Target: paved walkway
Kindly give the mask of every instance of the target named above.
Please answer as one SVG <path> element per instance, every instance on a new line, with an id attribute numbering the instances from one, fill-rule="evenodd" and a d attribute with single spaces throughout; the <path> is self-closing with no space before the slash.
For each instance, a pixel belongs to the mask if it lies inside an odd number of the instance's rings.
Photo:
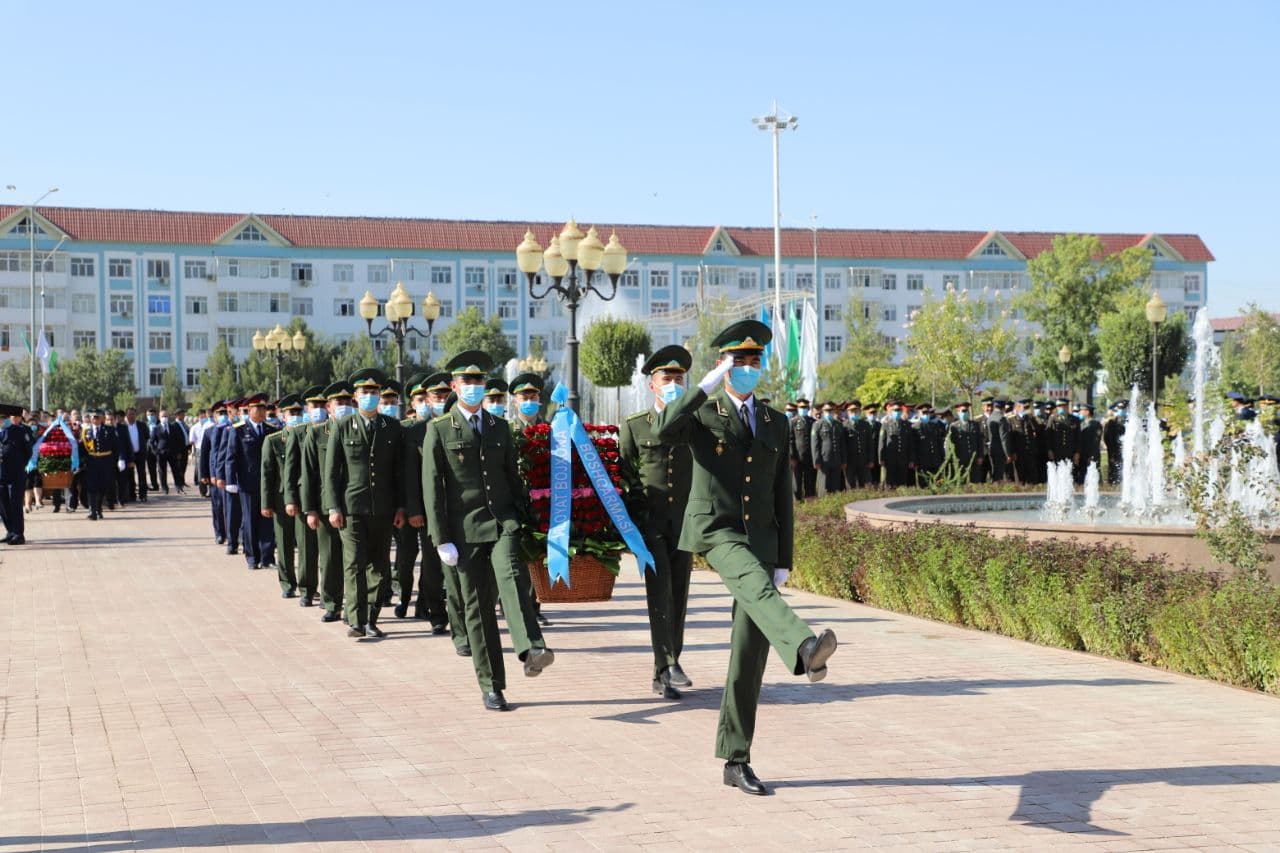
<path id="1" fill-rule="evenodd" d="M 807 621 L 835 628 L 843 642 L 826 683 L 800 683 L 772 658 L 766 681 L 754 766 L 777 790 L 770 798 L 750 798 L 722 785 L 712 745 L 729 627 L 724 589 L 710 573 L 696 574 L 684 665 L 697 685 L 683 704 L 665 703 L 648 694 L 648 649 L 642 587 L 630 567 L 610 605 L 549 608 L 557 664 L 537 680 L 514 676 L 509 715 L 483 712 L 470 666 L 419 622 L 387 620 L 388 640 L 358 643 L 280 595 L 274 578 L 213 546 L 200 500 L 174 497 L 111 514 L 101 523 L 45 510 L 30 517 L 27 548 L 0 548 L 0 853 L 22 850 L 296 850 L 851 849 L 1280 849 L 1280 700 L 1126 664 L 1034 646 L 798 593 L 787 595 Z"/>

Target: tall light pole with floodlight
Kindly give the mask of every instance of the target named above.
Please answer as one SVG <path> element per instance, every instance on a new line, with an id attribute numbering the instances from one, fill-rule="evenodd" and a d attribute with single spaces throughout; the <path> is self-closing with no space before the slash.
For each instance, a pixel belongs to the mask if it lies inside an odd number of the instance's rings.
<path id="1" fill-rule="evenodd" d="M 425 332 L 411 326 L 409 320 L 413 316 L 415 307 L 412 299 L 405 290 L 401 281 L 397 283 L 385 303 L 381 303 L 382 312 L 386 319 L 386 326 L 375 333 L 372 329 L 372 323 L 379 313 L 380 303 L 368 290 L 359 303 L 359 314 L 365 320 L 369 337 L 375 339 L 390 333 L 397 344 L 396 382 L 402 386 L 402 393 L 409 389 L 403 389 L 404 375 L 404 342 L 408 334 L 415 334 L 427 340 L 427 358 L 430 359 L 430 343 L 433 326 L 440 315 L 441 304 L 431 291 L 424 297 L 421 304 L 421 314 L 426 323 Z"/>
<path id="2" fill-rule="evenodd" d="M 252 338 L 252 346 L 255 351 L 270 353 L 274 361 L 275 377 L 275 393 L 274 400 L 278 401 L 282 397 L 281 380 L 281 372 L 282 362 L 286 355 L 293 353 L 301 354 L 306 350 L 307 339 L 301 328 L 292 336 L 278 323 L 275 328 L 264 335 L 259 329 Z"/>
<path id="3" fill-rule="evenodd" d="M 1152 398 L 1153 406 L 1158 400 L 1158 328 L 1166 320 L 1168 309 L 1167 305 L 1160 296 L 1158 291 L 1153 290 L 1152 296 L 1145 306 L 1145 313 L 1148 320 L 1152 325 Z"/>
<path id="4" fill-rule="evenodd" d="M 783 130 L 794 130 L 798 125 L 798 118 L 792 115 L 780 113 L 775 100 L 772 111 L 769 115 L 753 118 L 753 122 L 758 129 L 772 133 L 773 192 L 774 256 L 774 282 L 775 288 L 774 311 L 774 327 L 782 326 L 781 315 L 781 256 L 779 150 L 779 138 Z M 779 358 L 779 363 L 785 363 L 786 356 L 783 347 L 774 345 Z M 778 336 L 776 327 L 773 336 Z"/>
<path id="5" fill-rule="evenodd" d="M 54 248 L 43 254 L 40 260 L 40 316 L 39 321 L 41 333 L 41 340 L 43 340 L 46 327 L 46 315 L 45 266 L 66 240 L 68 236 L 64 234 Z M 47 392 L 48 380 L 48 371 L 42 368 L 41 373 L 41 410 L 48 410 Z"/>

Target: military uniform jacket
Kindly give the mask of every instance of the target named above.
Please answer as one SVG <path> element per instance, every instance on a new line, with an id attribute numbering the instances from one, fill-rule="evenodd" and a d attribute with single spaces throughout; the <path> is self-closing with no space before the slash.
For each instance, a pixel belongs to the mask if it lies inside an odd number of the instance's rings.
<path id="1" fill-rule="evenodd" d="M 345 515 L 369 515 L 390 517 L 405 508 L 403 444 L 402 427 L 397 419 L 378 413 L 368 418 L 357 412 L 337 420 L 328 435 L 326 456 L 322 470 L 321 499 L 325 512 L 337 510 Z"/>
<path id="2" fill-rule="evenodd" d="M 1049 418 L 1046 434 L 1046 449 L 1055 461 L 1071 460 L 1079 450 L 1080 432 L 1079 420 L 1068 414 L 1055 414 Z"/>
<path id="3" fill-rule="evenodd" d="M 797 414 L 788 424 L 790 428 L 789 436 L 790 458 L 797 461 L 803 465 L 812 466 L 814 462 L 812 443 L 812 431 L 815 424 L 815 419 L 809 415 L 802 416 Z"/>
<path id="4" fill-rule="evenodd" d="M 790 482 L 789 429 L 784 415 L 753 398 L 756 427 L 754 437 L 742 421 L 737 404 L 722 387 L 709 396 L 696 387 L 669 405 L 659 414 L 655 425 L 659 442 L 689 446 L 693 460 L 692 483 L 678 548 L 699 555 L 722 543 L 745 543 L 759 560 L 780 567 L 791 567 L 793 550 L 793 492 Z"/>
<path id="5" fill-rule="evenodd" d="M 917 434 L 909 422 L 901 419 L 896 420 L 892 418 L 881 425 L 878 449 L 880 464 L 904 466 L 917 463 Z"/>
<path id="6" fill-rule="evenodd" d="M 1111 417 L 1104 422 L 1103 429 L 1103 440 L 1110 456 L 1116 456 L 1122 452 L 1121 441 L 1125 428 L 1123 420 L 1116 417 Z"/>
<path id="7" fill-rule="evenodd" d="M 1100 422 L 1093 418 L 1081 422 L 1079 436 L 1079 450 L 1081 457 L 1081 465 L 1087 465 L 1091 461 L 1099 461 L 1102 429 Z"/>
<path id="8" fill-rule="evenodd" d="M 286 450 L 287 444 L 293 434 L 301 430 L 296 427 L 289 430 L 277 430 L 266 436 L 262 443 L 261 460 L 260 493 L 263 507 L 270 508 L 279 513 L 283 513 L 285 504 Z"/>
<path id="9" fill-rule="evenodd" d="M 235 426 L 224 441 L 229 443 L 229 448 L 223 451 L 226 462 L 224 479 L 228 486 L 235 486 L 241 490 L 251 494 L 260 494 L 261 482 L 261 467 L 263 463 L 265 439 L 281 429 L 268 422 L 256 425 L 249 421 L 243 421 Z M 258 434 L 257 426 L 261 429 L 261 438 Z"/>
<path id="10" fill-rule="evenodd" d="M 414 417 L 401 420 L 402 434 L 403 475 L 405 480 L 405 513 L 410 517 L 423 516 L 425 504 L 423 494 L 423 468 L 422 463 L 426 429 L 428 422 L 422 418 Z"/>
<path id="11" fill-rule="evenodd" d="M 0 482 L 12 485 L 21 485 L 25 483 L 27 466 L 31 459 L 31 455 L 36 439 L 31 429 L 21 424 L 13 424 L 0 430 Z"/>
<path id="12" fill-rule="evenodd" d="M 986 455 L 994 459 L 1006 459 L 1016 452 L 1011 433 L 1009 419 L 1003 416 L 997 420 L 984 416 L 978 421 L 982 430 Z"/>
<path id="13" fill-rule="evenodd" d="M 322 480 L 328 457 L 329 437 L 336 420 L 331 418 L 319 423 L 307 426 L 305 434 L 299 438 L 299 447 L 301 451 L 301 468 L 299 486 L 299 505 L 304 513 L 316 513 L 327 518 L 328 507 L 323 504 Z"/>
<path id="14" fill-rule="evenodd" d="M 845 436 L 845 464 L 864 469 L 870 463 L 874 462 L 876 455 L 876 449 L 873 443 L 874 433 L 873 425 L 864 418 L 845 422 L 844 426 Z"/>
<path id="15" fill-rule="evenodd" d="M 845 463 L 844 432 L 842 424 L 834 419 L 828 421 L 824 418 L 816 420 L 812 428 L 810 441 L 813 464 L 825 469 L 841 468 Z"/>
<path id="16" fill-rule="evenodd" d="M 980 458 L 986 456 L 986 445 L 982 425 L 976 422 L 956 420 L 948 426 L 948 437 L 957 458 L 964 464 L 976 456 Z"/>
<path id="17" fill-rule="evenodd" d="M 281 475 L 283 499 L 285 505 L 301 506 L 301 477 L 303 465 L 303 445 L 310 433 L 311 423 L 283 431 L 283 459 Z"/>
<path id="18" fill-rule="evenodd" d="M 925 421 L 919 422 L 913 426 L 917 436 L 917 445 L 916 458 L 917 464 L 931 470 L 940 467 L 945 459 L 945 447 L 947 432 L 945 425 L 941 421 L 932 419 Z"/>
<path id="19" fill-rule="evenodd" d="M 547 423 L 546 419 L 539 415 L 535 417 L 532 421 L 526 421 L 517 414 L 508 420 L 510 428 L 518 443 L 524 440 L 523 430 L 528 426 L 533 426 Z"/>
<path id="20" fill-rule="evenodd" d="M 693 470 L 689 446 L 665 444 L 658 439 L 656 428 L 658 413 L 651 409 L 630 416 L 624 420 L 619 432 L 619 448 L 622 459 L 636 473 L 638 480 L 632 487 L 628 500 L 629 506 L 641 506 L 645 514 L 641 523 L 644 533 L 662 535 L 672 544 L 679 543 L 692 482 Z"/>
<path id="21" fill-rule="evenodd" d="M 435 418 L 427 425 L 422 462 L 422 476 L 426 518 L 430 537 L 437 544 L 471 545 L 496 542 L 502 533 L 515 534 L 525 518 L 525 485 L 519 476 L 516 443 L 508 422 L 480 409 L 481 434 L 477 435 L 468 422 L 465 410 L 459 404 L 442 416 Z"/>

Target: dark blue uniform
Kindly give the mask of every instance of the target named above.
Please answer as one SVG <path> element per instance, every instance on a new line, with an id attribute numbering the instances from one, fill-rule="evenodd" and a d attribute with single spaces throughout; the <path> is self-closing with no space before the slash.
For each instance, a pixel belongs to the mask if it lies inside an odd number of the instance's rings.
<path id="1" fill-rule="evenodd" d="M 217 425 L 211 425 L 204 430 L 201 440 L 198 477 L 207 483 L 207 491 L 211 507 L 212 524 L 217 544 L 225 544 L 227 540 L 227 532 L 225 522 L 225 510 L 222 490 L 217 487 L 215 481 L 218 476 L 214 463 L 213 438 Z"/>
<path id="2" fill-rule="evenodd" d="M 98 519 L 102 518 L 102 506 L 104 498 L 116 485 L 120 462 L 127 464 L 132 456 L 127 437 L 119 436 L 115 427 L 106 425 L 98 426 L 90 425 L 83 429 L 81 435 L 81 463 L 84 474 L 83 484 L 91 518 Z"/>
<path id="3" fill-rule="evenodd" d="M 236 490 L 228 496 L 239 501 L 241 520 L 240 534 L 247 563 L 252 568 L 272 565 L 275 561 L 275 542 L 272 521 L 261 516 L 261 463 L 264 441 L 267 436 L 278 431 L 279 427 L 264 421 L 261 425 L 246 420 L 229 429 L 224 439 L 225 479 L 228 491 Z"/>
<path id="4" fill-rule="evenodd" d="M 242 519 L 239 498 L 219 488 L 219 501 L 223 516 L 223 526 L 228 547 L 226 553 L 235 553 L 240 544 Z M 217 425 L 208 431 L 211 435 L 211 456 L 210 467 L 213 479 L 226 481 L 227 456 L 230 448 L 230 432 L 233 428 L 233 424 Z"/>
<path id="5" fill-rule="evenodd" d="M 6 530 L 6 536 L 3 541 L 12 544 L 24 541 L 24 513 L 22 502 L 27 476 L 26 468 L 29 462 L 36 439 L 31 429 L 23 424 L 12 423 L 0 429 L 0 519 Z"/>

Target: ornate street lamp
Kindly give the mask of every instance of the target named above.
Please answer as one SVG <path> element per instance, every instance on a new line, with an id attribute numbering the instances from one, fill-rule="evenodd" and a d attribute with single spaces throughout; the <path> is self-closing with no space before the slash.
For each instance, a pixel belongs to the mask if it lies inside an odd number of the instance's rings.
<path id="1" fill-rule="evenodd" d="M 1146 304 L 1145 309 L 1146 317 L 1152 325 L 1153 332 L 1152 359 L 1152 400 L 1154 404 L 1158 399 L 1158 328 L 1166 319 L 1168 310 L 1167 305 L 1162 299 L 1157 291 L 1153 291 L 1151 298 Z"/>
<path id="2" fill-rule="evenodd" d="M 579 302 L 591 292 L 604 301 L 611 301 L 617 294 L 618 281 L 627 264 L 626 251 L 614 232 L 606 245 L 602 244 L 595 228 L 591 226 L 585 236 L 571 217 L 558 236 L 552 238 L 545 252 L 529 230 L 516 250 L 518 267 L 526 274 L 530 299 L 543 299 L 554 291 L 568 309 L 569 327 L 566 343 L 567 381 L 569 394 L 568 405 L 576 411 L 578 407 L 578 341 L 576 337 L 576 314 Z M 541 268 L 552 281 L 541 293 L 536 291 L 535 279 Z M 607 276 L 610 286 L 608 294 L 596 286 L 596 273 L 601 271 Z"/>
<path id="3" fill-rule="evenodd" d="M 265 335 L 258 329 L 252 339 L 253 350 L 261 352 L 265 351 L 270 353 L 274 361 L 275 375 L 275 401 L 281 398 L 281 368 L 283 360 L 286 356 L 295 353 L 300 354 L 306 350 L 307 339 L 301 329 L 291 336 L 280 324 Z"/>
<path id="4" fill-rule="evenodd" d="M 1062 367 L 1062 385 L 1067 394 L 1068 398 L 1072 397 L 1071 390 L 1067 384 L 1067 377 L 1066 375 L 1068 366 L 1072 358 L 1072 353 L 1068 345 L 1064 344 L 1058 354 L 1058 359 Z"/>
<path id="5" fill-rule="evenodd" d="M 407 335 L 415 334 L 426 339 L 428 358 L 430 358 L 430 341 L 433 327 L 440 314 L 441 304 L 431 291 L 424 297 L 420 307 L 422 316 L 426 323 L 426 330 L 422 331 L 410 325 L 410 318 L 414 315 L 415 305 L 401 282 L 397 282 L 395 287 L 385 303 L 381 303 L 382 310 L 387 322 L 385 327 L 374 333 L 372 326 L 373 320 L 378 316 L 380 302 L 368 290 L 359 303 L 359 314 L 366 322 L 368 335 L 374 339 L 389 334 L 394 338 L 397 348 L 396 381 L 403 386 L 404 380 L 404 342 Z"/>

